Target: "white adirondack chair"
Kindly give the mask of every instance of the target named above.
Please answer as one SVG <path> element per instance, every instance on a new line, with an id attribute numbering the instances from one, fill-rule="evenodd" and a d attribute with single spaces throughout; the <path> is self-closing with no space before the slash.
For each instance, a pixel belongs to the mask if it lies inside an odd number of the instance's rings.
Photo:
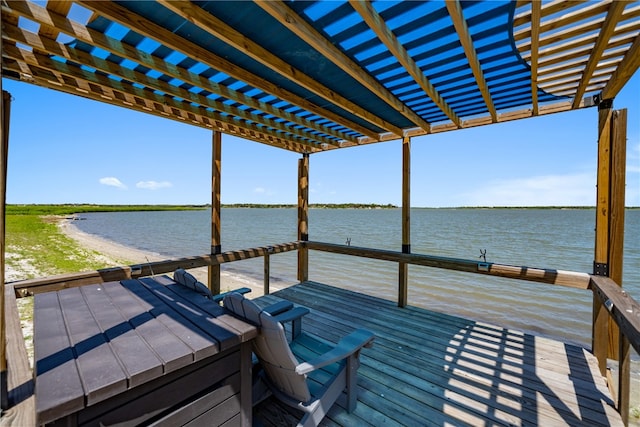
<path id="1" fill-rule="evenodd" d="M 352 413 L 357 403 L 357 370 L 359 366 L 359 352 L 364 347 L 370 347 L 375 334 L 361 328 L 341 339 L 337 345 L 330 344 L 316 337 L 303 332 L 298 333 L 289 344 L 286 339 L 284 328 L 280 320 L 287 318 L 286 313 L 274 316 L 267 310 L 263 310 L 252 301 L 237 293 L 230 293 L 224 297 L 223 306 L 239 317 L 259 327 L 260 333 L 253 343 L 253 349 L 264 370 L 266 382 L 275 396 L 283 402 L 306 413 L 297 426 L 317 426 L 345 388 L 347 395 L 347 410 Z"/>

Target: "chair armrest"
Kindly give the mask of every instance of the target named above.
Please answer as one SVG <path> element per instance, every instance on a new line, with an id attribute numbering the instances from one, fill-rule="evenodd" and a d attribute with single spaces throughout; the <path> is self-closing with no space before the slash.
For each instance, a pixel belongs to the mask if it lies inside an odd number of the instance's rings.
<path id="1" fill-rule="evenodd" d="M 302 307 L 296 307 L 292 309 L 273 316 L 275 320 L 282 323 L 290 321 L 294 321 L 299 319 L 310 312 L 308 308 Z"/>
<path id="2" fill-rule="evenodd" d="M 252 292 L 251 288 L 246 287 L 242 287 L 244 288 L 235 289 L 228 292 L 221 293 L 213 296 L 212 299 L 215 302 L 219 304 L 224 299 L 225 295 L 226 295 L 233 292 L 236 293 L 244 294 Z"/>
<path id="3" fill-rule="evenodd" d="M 264 308 L 263 311 L 269 314 L 277 321 L 281 323 L 291 322 L 291 340 L 295 339 L 302 331 L 302 317 L 310 312 L 307 308 L 298 306 L 294 308 L 294 304 L 289 301 L 284 300 Z"/>
<path id="4" fill-rule="evenodd" d="M 372 332 L 363 329 L 359 329 L 342 338 L 338 344 L 331 350 L 309 361 L 299 364 L 296 368 L 296 373 L 301 374 L 305 374 L 344 359 L 359 351 L 363 347 L 370 347 L 375 337 Z"/>
<path id="5" fill-rule="evenodd" d="M 291 310 L 294 306 L 292 302 L 284 300 L 277 303 L 275 303 L 264 308 L 263 311 L 271 315 L 271 316 L 275 316 L 289 310 Z"/>

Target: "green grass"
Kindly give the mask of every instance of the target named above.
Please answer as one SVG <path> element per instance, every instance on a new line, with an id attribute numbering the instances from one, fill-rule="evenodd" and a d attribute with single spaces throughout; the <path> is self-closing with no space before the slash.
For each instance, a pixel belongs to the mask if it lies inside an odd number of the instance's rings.
<path id="1" fill-rule="evenodd" d="M 179 210 L 197 210 L 206 209 L 207 205 L 105 205 L 83 204 L 58 204 L 54 205 L 36 204 L 27 204 L 19 205 L 15 204 L 9 205 L 9 203 L 6 207 L 7 215 L 70 215 L 76 213 L 99 212 L 114 212 L 137 211 L 156 211 Z"/>
<path id="2" fill-rule="evenodd" d="M 67 216 L 78 213 L 98 212 L 136 211 L 187 210 L 204 209 L 208 206 L 187 205 L 108 205 L 74 204 L 46 205 L 42 204 L 27 204 L 23 205 L 6 205 L 6 245 L 7 251 L 6 264 L 27 274 L 25 278 L 42 277 L 50 275 L 92 270 L 114 266 L 106 264 L 106 260 L 102 261 L 98 252 L 85 249 L 59 231 L 57 224 L 60 216 Z M 129 264 L 128 260 L 117 260 L 121 264 Z"/>
<path id="3" fill-rule="evenodd" d="M 95 261 L 98 253 L 80 247 L 76 242 L 60 232 L 53 218 L 36 215 L 6 215 L 6 239 L 7 251 L 10 255 L 6 259 L 7 264 L 17 269 L 25 270 L 24 265 L 30 265 L 34 271 L 27 267 L 27 276 L 32 276 L 36 274 L 43 276 L 97 269 L 107 267 L 104 262 Z"/>
<path id="4" fill-rule="evenodd" d="M 61 217 L 76 213 L 97 212 L 131 211 L 184 210 L 203 209 L 207 206 L 152 206 L 148 205 L 130 206 L 108 205 L 6 205 L 6 264 L 22 274 L 18 280 L 111 267 L 106 258 L 102 258 L 98 252 L 85 249 L 60 231 L 57 224 Z M 18 299 L 19 318 L 24 325 L 33 325 L 33 296 Z M 31 334 L 27 332 L 31 328 L 25 328 L 23 332 L 28 353 L 33 361 L 33 347 Z M 114 260 L 121 265 L 131 264 L 128 260 Z"/>

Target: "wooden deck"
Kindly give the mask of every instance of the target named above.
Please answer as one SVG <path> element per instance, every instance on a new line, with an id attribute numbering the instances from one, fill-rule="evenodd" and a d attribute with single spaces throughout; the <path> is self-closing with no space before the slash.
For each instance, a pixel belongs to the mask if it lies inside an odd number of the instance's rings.
<path id="1" fill-rule="evenodd" d="M 334 342 L 357 326 L 367 328 L 376 334 L 375 346 L 362 352 L 359 374 L 359 403 L 354 413 L 348 415 L 340 399 L 321 425 L 427 426 L 460 425 L 484 426 L 491 425 L 567 425 L 576 426 L 623 425 L 620 416 L 612 406 L 612 400 L 604 380 L 599 374 L 595 357 L 586 349 L 504 328 L 412 307 L 400 308 L 393 302 L 313 282 L 306 282 L 256 299 L 262 305 L 275 302 L 282 298 L 311 309 L 311 313 L 304 318 L 303 329 Z M 254 425 L 279 426 L 294 424 L 299 417 L 295 411 L 271 398 L 256 407 L 254 415 Z"/>

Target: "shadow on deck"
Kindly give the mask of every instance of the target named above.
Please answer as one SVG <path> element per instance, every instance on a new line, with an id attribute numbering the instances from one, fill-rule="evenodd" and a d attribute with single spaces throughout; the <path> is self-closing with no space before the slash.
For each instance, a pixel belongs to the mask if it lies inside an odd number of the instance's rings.
<path id="1" fill-rule="evenodd" d="M 620 416 L 615 410 L 604 380 L 599 373 L 595 357 L 587 350 L 576 346 L 499 327 L 413 307 L 400 308 L 393 302 L 313 282 L 305 282 L 256 299 L 262 306 L 284 299 L 311 308 L 311 313 L 304 318 L 302 329 L 334 342 L 359 326 L 376 333 L 374 347 L 363 350 L 358 379 L 359 392 L 358 406 L 352 415 L 347 413 L 341 400 L 331 409 L 321 425 L 404 425 L 471 425 L 475 426 L 496 425 L 623 425 Z M 273 426 L 294 425 L 301 416 L 294 410 L 270 398 L 254 409 L 255 425 Z"/>

